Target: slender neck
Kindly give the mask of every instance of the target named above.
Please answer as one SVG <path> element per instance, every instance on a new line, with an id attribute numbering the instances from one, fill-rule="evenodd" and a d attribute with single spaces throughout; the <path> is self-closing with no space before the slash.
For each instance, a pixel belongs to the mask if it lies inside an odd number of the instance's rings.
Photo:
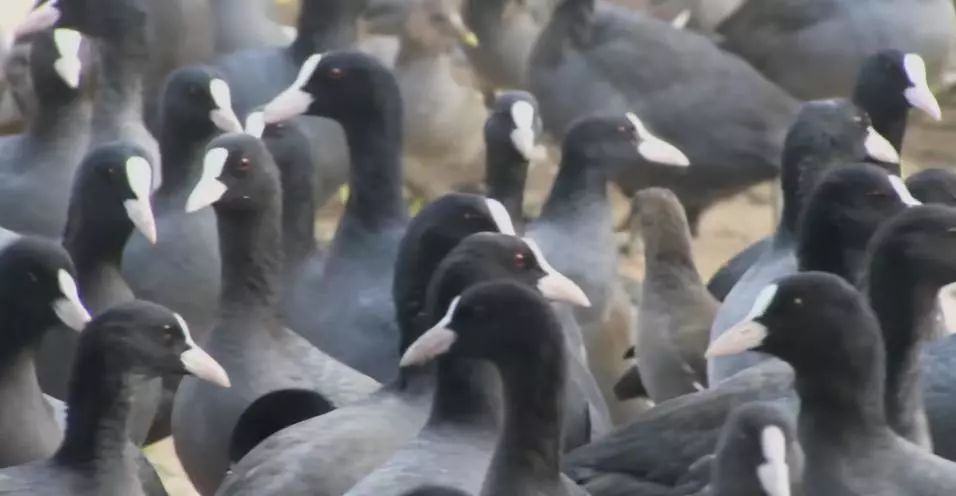
<path id="1" fill-rule="evenodd" d="M 783 202 L 781 218 L 778 231 L 786 231 L 790 234 L 795 236 L 799 229 L 800 218 L 804 210 L 806 201 L 819 177 L 830 165 L 827 157 L 819 153 L 810 155 L 800 154 L 801 158 L 797 160 L 787 160 L 789 154 L 785 151 L 784 156 L 783 173 L 781 177 L 782 185 Z"/>
<path id="2" fill-rule="evenodd" d="M 664 213 L 660 218 L 656 220 L 655 226 L 644 233 L 645 249 L 646 279 L 650 280 L 661 279 L 670 279 L 675 275 L 679 275 L 684 284 L 702 285 L 702 281 L 693 260 L 689 229 L 685 221 Z"/>
<path id="3" fill-rule="evenodd" d="M 36 115 L 32 118 L 28 126 L 28 133 L 40 139 L 61 139 L 65 136 L 74 136 L 82 130 L 87 129 L 92 109 L 91 103 L 83 96 L 79 95 L 67 101 L 58 103 L 54 102 L 39 102 Z M 65 162 L 60 165 L 67 165 Z"/>
<path id="4" fill-rule="evenodd" d="M 576 216 L 582 208 L 592 208 L 597 207 L 609 211 L 610 207 L 607 196 L 607 177 L 604 171 L 604 167 L 595 159 L 566 146 L 558 172 L 546 202 L 542 209 L 541 218 L 546 218 L 574 213 Z"/>
<path id="5" fill-rule="evenodd" d="M 275 311 L 280 294 L 278 276 L 281 272 L 282 260 L 281 234 L 279 230 L 280 209 L 277 198 L 272 203 L 260 209 L 232 209 L 216 208 L 220 243 L 222 276 L 222 288 L 220 298 L 220 310 L 223 315 L 248 313 L 251 307 Z"/>
<path id="6" fill-rule="evenodd" d="M 107 266 L 120 267 L 123 250 L 132 230 L 131 226 L 110 225 L 109 219 L 91 218 L 87 220 L 75 219 L 69 219 L 64 234 L 63 244 L 73 260 L 80 278 L 86 273 Z"/>
<path id="7" fill-rule="evenodd" d="M 78 349 L 68 395 L 68 414 L 64 440 L 54 457 L 55 461 L 68 465 L 80 465 L 93 464 L 108 466 L 123 463 L 128 441 L 126 425 L 136 378 L 122 368 L 106 353 L 92 346 L 83 346 L 82 341 Z"/>
<path id="8" fill-rule="evenodd" d="M 877 255 L 871 260 L 867 291 L 869 300 L 880 322 L 886 349 L 886 365 L 885 406 L 888 423 L 900 434 L 909 438 L 918 428 L 923 403 L 922 395 L 920 358 L 926 342 L 931 339 L 934 328 L 939 287 L 920 283 L 914 273 L 900 266 L 900 257 L 889 258 Z"/>
<path id="9" fill-rule="evenodd" d="M 286 273 L 290 275 L 316 251 L 317 245 L 314 232 L 315 214 L 315 207 L 313 181 L 311 164 L 301 167 L 294 163 L 280 168 L 283 194 L 282 207 L 282 244 L 284 251 L 284 265 Z"/>
<path id="10" fill-rule="evenodd" d="M 486 182 L 488 190 L 488 197 L 498 200 L 505 206 L 517 228 L 521 230 L 519 224 L 523 224 L 523 212 L 524 192 L 526 184 L 529 162 L 525 159 L 511 147 L 502 145 L 496 146 L 489 142 L 486 155 Z"/>
<path id="11" fill-rule="evenodd" d="M 815 432 L 834 443 L 842 443 L 850 433 L 886 428 L 886 419 L 884 409 L 884 360 L 880 341 L 876 338 L 865 357 L 862 352 L 853 360 L 844 361 L 841 365 L 841 370 L 836 371 L 814 364 L 798 368 L 796 386 L 801 402 L 801 410 L 799 416 L 799 432 Z"/>
<path id="12" fill-rule="evenodd" d="M 384 111 L 376 115 L 366 115 L 367 119 L 352 118 L 342 123 L 350 150 L 351 166 L 349 185 L 350 196 L 345 207 L 351 218 L 369 230 L 404 223 L 407 219 L 407 213 L 402 194 L 402 147 L 401 102 L 386 98 Z M 347 226 L 344 221 L 339 227 Z"/>
<path id="13" fill-rule="evenodd" d="M 489 363 L 455 357 L 442 360 L 438 366 L 438 381 L 430 417 L 428 423 L 433 425 L 448 422 L 478 424 L 493 428 L 497 425 L 501 402 L 501 382 L 492 366 Z"/>
<path id="14" fill-rule="evenodd" d="M 9 408 L 14 408 L 18 405 L 37 405 L 43 403 L 43 394 L 36 375 L 35 358 L 35 346 L 29 346 L 9 355 L 5 354 L 1 357 L 2 361 L 0 365 L 0 390 L 5 398 L 16 400 L 17 405 L 9 405 Z"/>
<path id="15" fill-rule="evenodd" d="M 297 24 L 297 36 L 291 46 L 292 53 L 297 62 L 301 63 L 310 55 L 336 49 L 346 48 L 355 42 L 357 36 L 356 27 L 357 20 L 352 12 L 353 8 L 344 4 L 357 0 L 336 0 L 337 6 L 329 5 L 329 0 L 303 0 Z"/>
<path id="16" fill-rule="evenodd" d="M 200 124 L 197 129 L 196 125 L 188 126 L 188 130 L 184 132 L 183 122 L 176 122 L 180 119 L 171 119 L 171 122 L 163 122 L 159 141 L 163 182 L 156 194 L 160 196 L 169 197 L 180 193 L 190 186 L 190 182 L 195 179 L 199 172 L 199 162 L 204 151 L 205 146 L 216 134 L 215 128 L 211 122 Z"/>
<path id="17" fill-rule="evenodd" d="M 143 75 L 148 60 L 144 54 L 132 53 L 113 42 L 99 41 L 100 68 L 97 74 L 97 88 L 94 103 L 92 130 L 103 135 L 104 141 L 115 135 L 123 123 L 142 119 L 143 97 L 142 99 Z"/>
<path id="18" fill-rule="evenodd" d="M 530 477 L 539 480 L 556 480 L 560 475 L 560 446 L 562 435 L 564 385 L 566 372 L 564 358 L 563 343 L 556 339 L 537 342 L 536 348 L 521 356 L 512 355 L 498 361 L 505 398 L 505 423 L 499 442 L 491 463 L 490 478 L 501 480 L 518 480 Z"/>

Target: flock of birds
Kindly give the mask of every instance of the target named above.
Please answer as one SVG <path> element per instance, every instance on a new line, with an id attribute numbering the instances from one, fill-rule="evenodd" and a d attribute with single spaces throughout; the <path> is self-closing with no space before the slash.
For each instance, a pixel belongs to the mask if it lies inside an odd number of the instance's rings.
<path id="1" fill-rule="evenodd" d="M 940 79 L 956 30 L 952 0 L 661 0 L 626 6 L 595 0 L 302 0 L 295 30 L 271 22 L 263 0 L 15 0 L 0 26 L 0 116 L 25 122 L 0 142 L 0 496 L 152 496 L 168 494 L 141 447 L 172 435 L 178 459 L 200 495 L 501 496 L 950 496 L 956 493 L 956 337 L 946 330 L 938 293 L 956 279 L 956 174 L 929 168 L 902 180 L 900 158 L 911 109 L 939 121 L 943 113 L 930 87 Z M 692 257 L 691 240 L 704 210 L 754 185 L 779 178 L 780 221 L 774 233 L 737 254 L 705 285 Z M 626 289 L 619 272 L 617 227 L 608 190 L 613 184 L 633 200 L 627 226 L 643 238 L 644 280 Z M 557 165 L 557 173 L 537 217 L 525 213 L 527 176 L 540 163 Z M 316 210 L 340 196 L 345 206 L 330 244 L 317 243 Z M 408 192 L 425 201 L 409 216 Z"/>

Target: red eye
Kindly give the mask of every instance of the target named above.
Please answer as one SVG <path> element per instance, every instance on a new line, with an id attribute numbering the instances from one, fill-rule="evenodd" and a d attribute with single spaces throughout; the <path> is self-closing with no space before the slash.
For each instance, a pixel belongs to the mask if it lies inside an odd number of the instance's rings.
<path id="1" fill-rule="evenodd" d="M 329 76 L 333 79 L 338 79 L 342 78 L 345 74 L 345 73 L 342 69 L 337 67 L 334 67 L 329 70 Z"/>
<path id="2" fill-rule="evenodd" d="M 514 256 L 514 264 L 516 268 L 523 269 L 527 268 L 527 260 L 526 256 L 522 253 L 516 253 Z"/>
<path id="3" fill-rule="evenodd" d="M 251 166 L 251 161 L 247 158 L 243 157 L 245 158 L 240 159 L 238 168 L 243 171 L 248 170 Z"/>

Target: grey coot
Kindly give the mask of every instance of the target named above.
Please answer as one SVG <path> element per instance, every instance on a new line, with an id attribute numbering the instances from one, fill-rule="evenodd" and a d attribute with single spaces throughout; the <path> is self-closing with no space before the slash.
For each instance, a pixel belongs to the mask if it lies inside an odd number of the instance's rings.
<path id="1" fill-rule="evenodd" d="M 887 350 L 887 365 L 886 386 L 888 390 L 899 389 L 897 394 L 886 396 L 887 423 L 900 435 L 918 441 L 946 459 L 956 460 L 956 449 L 949 434 L 955 433 L 950 416 L 954 408 L 951 365 L 952 350 L 956 341 L 950 335 L 937 340 L 936 332 L 939 316 L 936 296 L 940 288 L 956 280 L 955 264 L 951 254 L 952 230 L 956 228 L 956 210 L 945 206 L 929 205 L 910 210 L 888 223 L 878 233 L 870 251 L 868 276 L 862 284 L 880 322 Z"/>
<path id="2" fill-rule="evenodd" d="M 235 386 L 228 389 L 208 387 L 203 383 L 186 378 L 177 391 L 171 420 L 177 453 L 195 485 L 205 494 L 213 494 L 229 466 L 229 445 L 238 418 L 251 403 L 264 394 L 280 389 L 297 388 L 314 390 L 334 405 L 344 405 L 365 397 L 377 389 L 379 383 L 331 358 L 283 324 L 279 314 L 282 269 L 281 226 L 281 190 L 278 169 L 261 141 L 247 134 L 227 134 L 216 138 L 208 145 L 201 176 L 195 184 L 186 202 L 185 211 L 194 212 L 212 204 L 216 214 L 220 243 L 222 283 L 218 319 L 204 346 L 229 372 Z"/>
<path id="3" fill-rule="evenodd" d="M 221 132 L 241 131 L 242 127 L 232 110 L 229 87 L 218 73 L 208 67 L 197 66 L 179 69 L 170 76 L 164 92 L 162 106 L 162 124 L 159 137 L 162 160 L 162 185 L 153 195 L 153 205 L 159 237 L 155 245 L 143 236 L 134 234 L 126 245 L 123 257 L 123 274 L 135 294 L 140 298 L 159 303 L 180 313 L 187 320 L 200 342 L 209 331 L 215 318 L 220 288 L 219 255 L 214 213 L 210 209 L 188 214 L 184 208 L 187 197 L 201 172 L 205 148 L 208 141 Z"/>
<path id="4" fill-rule="evenodd" d="M 73 18 L 73 9 L 82 9 L 75 25 L 78 30 L 90 38 L 98 56 L 95 75 L 96 81 L 91 132 L 90 148 L 114 141 L 124 141 L 142 147 L 145 157 L 154 168 L 153 189 L 159 187 L 161 180 L 160 160 L 158 143 L 146 128 L 143 117 L 144 93 L 144 76 L 150 61 L 150 49 L 148 37 L 149 19 L 146 2 L 139 0 L 87 0 L 83 2 L 71 2 L 65 14 L 66 20 Z"/>
<path id="5" fill-rule="evenodd" d="M 90 316 L 80 301 L 76 290 L 75 271 L 67 253 L 53 242 L 31 237 L 25 237 L 0 251 L 0 291 L 2 295 L 3 343 L 2 354 L 5 364 L 0 391 L 5 407 L 0 412 L 0 433 L 5 441 L 0 453 L 0 467 L 14 466 L 47 457 L 55 451 L 62 438 L 62 432 L 41 390 L 36 376 L 34 356 L 47 329 L 59 323 L 69 326 L 74 333 L 82 330 Z"/>
<path id="6" fill-rule="evenodd" d="M 711 330 L 711 340 L 743 317 L 750 306 L 756 293 L 771 280 L 797 270 L 794 252 L 797 242 L 796 232 L 806 195 L 811 191 L 821 171 L 848 163 L 862 160 L 867 156 L 881 157 L 883 163 L 899 158 L 889 142 L 874 131 L 864 113 L 846 100 L 824 100 L 806 104 L 788 134 L 784 150 L 781 183 L 783 194 L 783 210 L 781 220 L 769 246 L 733 287 L 719 309 Z M 754 363 L 754 356 L 746 354 L 717 360 L 709 360 L 708 371 L 709 382 L 713 384 Z"/>
<path id="7" fill-rule="evenodd" d="M 717 310 L 717 303 L 704 286 L 692 257 L 689 228 L 681 206 L 675 195 L 668 190 L 654 188 L 638 192 L 634 201 L 644 240 L 645 275 L 638 317 L 636 346 L 637 362 L 642 380 L 652 401 L 659 402 L 703 389 L 706 385 L 706 361 L 703 356 L 709 341 L 709 330 Z"/>
<path id="8" fill-rule="evenodd" d="M 468 27 L 474 31 L 479 41 L 478 46 L 466 49 L 466 53 L 480 78 L 483 89 L 486 93 L 498 89 L 526 87 L 526 73 L 531 52 L 540 33 L 546 24 L 556 1 L 552 0 L 523 1 L 511 0 L 464 0 L 462 7 L 462 16 Z"/>
<path id="9" fill-rule="evenodd" d="M 0 470 L 0 492 L 13 495 L 98 495 L 107 494 L 144 495 L 136 469 L 135 450 L 129 449 L 126 423 L 130 406 L 128 399 L 139 377 L 152 378 L 169 374 L 192 374 L 225 387 L 229 387 L 229 378 L 220 365 L 195 344 L 184 321 L 176 314 L 158 305 L 141 301 L 134 301 L 117 305 L 90 322 L 84 330 L 79 341 L 76 364 L 69 394 L 67 424 L 63 442 L 51 458 Z"/>
<path id="10" fill-rule="evenodd" d="M 918 108 L 937 120 L 941 117 L 940 107 L 927 83 L 923 59 L 917 54 L 905 54 L 895 50 L 887 50 L 872 55 L 865 60 L 860 70 L 851 100 L 864 111 L 870 119 L 873 129 L 893 146 L 898 155 L 902 155 L 904 137 L 910 108 Z M 747 270 L 756 262 L 771 243 L 770 238 L 766 238 L 749 247 L 732 258 L 710 280 L 708 287 L 715 296 L 722 301 Z M 892 154 L 872 154 L 868 159 L 899 175 L 901 166 L 892 160 Z"/>
<path id="11" fill-rule="evenodd" d="M 691 168 L 684 170 L 656 166 L 654 156 L 635 159 L 646 163 L 646 167 L 625 167 L 614 177 L 627 193 L 649 186 L 662 186 L 674 190 L 685 207 L 693 231 L 702 211 L 716 201 L 730 196 L 754 184 L 776 177 L 784 134 L 797 113 L 798 103 L 737 58 L 722 52 L 707 39 L 618 6 L 595 6 L 595 0 L 561 0 L 531 55 L 528 72 L 531 91 L 538 97 L 546 130 L 556 136 L 563 136 L 573 121 L 582 116 L 630 109 L 638 113 L 649 131 L 678 147 L 690 159 Z"/>
<path id="12" fill-rule="evenodd" d="M 351 48 L 358 36 L 357 20 L 365 8 L 367 0 L 305 0 L 301 2 L 297 23 L 296 39 L 284 46 L 240 51 L 224 55 L 214 63 L 225 75 L 227 81 L 234 90 L 235 108 L 240 117 L 267 103 L 294 82 L 302 64 L 313 54 Z M 349 148 L 341 126 L 326 116 L 298 117 L 309 137 L 308 147 L 297 151 L 312 158 L 318 186 L 315 192 L 317 205 L 321 206 L 349 179 Z M 230 10 L 236 10 L 235 6 L 229 5 Z"/>
<path id="13" fill-rule="evenodd" d="M 135 228 L 151 241 L 156 241 L 156 228 L 149 199 L 152 171 L 144 150 L 136 146 L 118 142 L 98 146 L 86 156 L 77 170 L 71 196 L 67 223 L 63 237 L 63 244 L 76 265 L 78 290 L 83 302 L 94 316 L 117 304 L 134 299 L 134 295 L 119 272 L 123 247 Z M 38 355 L 38 376 L 45 392 L 62 400 L 66 399 L 78 336 L 70 329 L 60 326 L 49 331 Z M 138 444 L 143 442 L 156 410 L 160 392 L 158 382 L 150 382 L 137 390 L 133 402 L 130 425 L 131 439 Z"/>
<path id="14" fill-rule="evenodd" d="M 24 133 L 0 138 L 0 225 L 8 229 L 25 234 L 34 234 L 55 238 L 60 236 L 66 221 L 68 201 L 74 173 L 81 160 L 89 142 L 89 123 L 91 113 L 90 80 L 83 69 L 87 58 L 82 52 L 85 45 L 80 34 L 74 30 L 59 28 L 38 33 L 33 39 L 30 60 L 30 72 L 38 104 L 36 111 Z"/>
<path id="15" fill-rule="evenodd" d="M 413 3 L 400 35 L 400 46 L 394 70 L 403 97 L 405 126 L 406 182 L 426 198 L 433 198 L 450 190 L 475 191 L 482 178 L 483 145 L 481 131 L 486 118 L 486 110 L 481 95 L 468 81 L 467 72 L 456 66 L 455 57 L 459 44 L 476 46 L 480 42 L 465 26 L 455 0 L 421 0 Z"/>
<path id="16" fill-rule="evenodd" d="M 398 494 L 425 483 L 441 484 L 475 493 L 479 491 L 499 434 L 500 382 L 493 371 L 486 366 L 463 357 L 449 356 L 438 361 L 436 391 L 429 418 L 417 436 L 401 448 L 386 462 L 348 491 L 350 496 Z M 580 304 L 587 301 L 580 288 L 536 256 L 534 251 L 525 241 L 513 236 L 494 233 L 479 233 L 466 238 L 442 261 L 431 281 L 428 293 L 429 322 L 432 326 L 447 312 L 454 298 L 470 287 L 487 281 L 512 280 L 536 289 L 549 300 Z"/>
<path id="17" fill-rule="evenodd" d="M 647 166 L 639 159 L 649 157 L 661 164 L 666 164 L 674 168 L 684 168 L 687 164 L 687 158 L 675 147 L 644 132 L 643 124 L 632 112 L 623 115 L 593 116 L 576 121 L 564 138 L 559 170 L 540 215 L 527 229 L 527 234 L 539 244 L 544 255 L 556 268 L 581 286 L 591 303 L 591 307 L 570 309 L 563 305 L 558 310 L 568 339 L 569 357 L 579 365 L 587 363 L 582 350 L 589 342 L 609 332 L 606 322 L 617 281 L 617 255 L 611 207 L 608 195 L 608 183 L 615 168 Z M 610 416 L 598 386 L 587 370 L 572 370 L 571 375 L 576 382 L 587 381 L 592 385 L 587 401 L 586 417 L 569 426 L 581 431 L 581 421 L 589 423 L 590 428 L 573 436 L 574 430 L 567 430 L 568 448 L 576 447 L 607 432 L 610 425 Z M 615 351 L 616 359 L 626 350 Z"/>
<path id="18" fill-rule="evenodd" d="M 815 271 L 786 277 L 764 288 L 746 318 L 711 344 L 707 354 L 716 355 L 755 349 L 775 355 L 792 366 L 796 376 L 795 387 L 801 400 L 798 438 L 806 456 L 803 484 L 805 494 L 944 495 L 956 488 L 956 464 L 936 456 L 901 438 L 887 424 L 883 401 L 886 358 L 879 323 L 865 298 L 851 285 L 838 276 Z"/>
<path id="19" fill-rule="evenodd" d="M 560 469 L 560 445 L 566 363 L 564 338 L 560 323 L 546 300 L 536 291 L 512 281 L 482 283 L 467 290 L 450 303 L 448 313 L 406 350 L 402 359 L 403 365 L 423 364 L 447 353 L 464 358 L 488 361 L 498 369 L 501 377 L 504 413 L 501 434 L 479 493 L 486 496 L 508 494 L 561 496 L 587 494 L 563 475 Z"/>
<path id="20" fill-rule="evenodd" d="M 945 0 L 924 0 L 914 3 L 907 0 L 874 0 L 861 3 L 850 0 L 813 0 L 802 2 L 792 2 L 785 0 L 748 0 L 716 29 L 723 39 L 723 48 L 740 55 L 773 81 L 798 98 L 811 99 L 848 95 L 866 58 L 882 50 L 893 49 L 921 54 L 928 64 L 928 71 L 933 81 L 938 77 L 947 61 L 951 41 L 956 31 L 956 16 L 952 2 Z"/>
<path id="21" fill-rule="evenodd" d="M 398 378 L 367 399 L 289 427 L 266 439 L 239 462 L 223 483 L 220 493 L 226 495 L 255 495 L 272 492 L 287 494 L 343 494 L 358 481 L 387 460 L 392 453 L 417 433 L 425 423 L 431 403 L 435 384 L 434 372 L 431 368 L 409 368 L 400 369 Z M 401 338 L 400 348 L 404 349 L 427 328 L 426 295 L 427 287 L 436 268 L 442 260 L 461 240 L 474 233 L 486 231 L 513 233 L 513 227 L 503 207 L 495 201 L 468 194 L 449 194 L 428 205 L 412 220 L 399 248 L 392 291 Z M 286 477 L 290 464 L 301 465 L 293 477 Z"/>
<path id="22" fill-rule="evenodd" d="M 689 467 L 715 449 L 720 427 L 734 408 L 749 401 L 772 400 L 794 412 L 797 401 L 792 388 L 792 369 L 778 360 L 768 360 L 744 370 L 705 390 L 664 402 L 608 436 L 570 453 L 567 458 L 566 470 L 577 482 L 591 485 L 590 481 L 618 473 L 639 481 L 649 481 L 673 485 L 685 477 Z M 855 164 L 832 169 L 824 175 L 808 200 L 808 207 L 800 228 L 800 269 L 813 270 L 818 268 L 838 271 L 839 275 L 849 280 L 860 276 L 854 271 L 865 265 L 864 251 L 866 243 L 881 224 L 907 207 L 904 198 L 912 204 L 910 196 L 899 187 L 900 181 L 873 164 Z M 671 457 L 659 457 L 661 451 L 673 453 Z M 816 248 L 813 252 L 804 247 Z"/>
<path id="23" fill-rule="evenodd" d="M 289 325 L 320 348 L 344 363 L 384 383 L 393 379 L 397 373 L 399 333 L 390 288 L 399 242 L 407 224 L 408 216 L 402 193 L 402 102 L 395 78 L 384 66 L 370 56 L 355 52 L 335 52 L 309 57 L 294 84 L 265 107 L 265 123 L 277 122 L 301 114 L 328 117 L 341 123 L 348 139 L 352 165 L 349 184 L 350 194 L 321 274 L 316 274 L 294 298 L 303 297 L 287 306 L 286 319 Z"/>

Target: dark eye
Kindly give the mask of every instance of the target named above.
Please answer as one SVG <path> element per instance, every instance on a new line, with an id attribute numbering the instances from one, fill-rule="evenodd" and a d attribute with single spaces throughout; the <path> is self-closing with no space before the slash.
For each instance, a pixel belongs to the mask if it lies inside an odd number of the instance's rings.
<path id="1" fill-rule="evenodd" d="M 248 158 L 244 157 L 239 160 L 238 167 L 239 171 L 245 171 L 249 170 L 251 166 L 251 162 Z"/>
<path id="2" fill-rule="evenodd" d="M 199 86 L 195 85 L 189 85 L 187 89 L 189 95 L 192 96 L 198 96 L 202 91 L 202 90 Z"/>
<path id="3" fill-rule="evenodd" d="M 469 211 L 464 213 L 464 219 L 469 221 L 474 219 L 478 216 L 473 212 L 471 212 Z"/>
<path id="4" fill-rule="evenodd" d="M 894 195 L 888 192 L 879 190 L 875 190 L 867 193 L 867 197 L 878 199 L 885 199 L 889 198 Z"/>
<path id="5" fill-rule="evenodd" d="M 163 339 L 164 343 L 168 345 L 172 344 L 175 340 L 175 333 L 171 325 L 166 325 L 163 329 Z"/>
<path id="6" fill-rule="evenodd" d="M 345 71 L 340 68 L 336 67 L 334 67 L 329 70 L 328 74 L 331 79 L 340 79 L 344 77 L 345 75 Z"/>
<path id="7" fill-rule="evenodd" d="M 519 269 L 526 269 L 528 264 L 526 255 L 519 252 L 514 255 L 513 262 L 515 267 Z"/>
<path id="8" fill-rule="evenodd" d="M 430 15 L 430 21 L 434 23 L 439 24 L 445 22 L 445 18 L 442 14 L 438 13 L 434 13 Z"/>

